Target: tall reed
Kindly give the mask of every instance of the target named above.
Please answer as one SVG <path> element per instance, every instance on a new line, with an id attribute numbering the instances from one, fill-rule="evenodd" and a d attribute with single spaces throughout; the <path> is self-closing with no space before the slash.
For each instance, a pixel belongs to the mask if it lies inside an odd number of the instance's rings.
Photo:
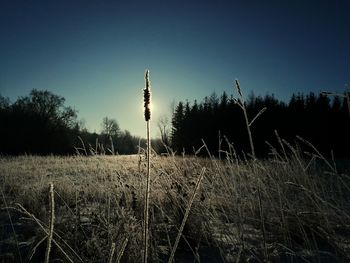
<path id="1" fill-rule="evenodd" d="M 53 237 L 53 233 L 55 216 L 54 213 L 55 209 L 54 194 L 53 183 L 50 183 L 49 186 L 49 191 L 50 209 L 50 219 L 48 232 L 47 241 L 47 245 L 45 257 L 45 261 L 43 262 L 47 263 L 49 262 L 49 258 L 51 250 L 51 245 Z"/>
<path id="2" fill-rule="evenodd" d="M 255 159 L 255 150 L 252 135 L 251 130 L 250 128 L 253 123 L 262 113 L 266 111 L 266 107 L 262 108 L 256 116 L 250 121 L 249 122 L 247 111 L 245 106 L 245 102 L 243 96 L 240 86 L 239 82 L 236 78 L 235 83 L 236 89 L 238 94 L 240 98 L 237 100 L 235 99 L 236 104 L 241 108 L 243 112 L 248 134 L 252 157 Z"/>
<path id="3" fill-rule="evenodd" d="M 143 262 L 146 263 L 148 260 L 148 246 L 149 233 L 148 235 L 149 227 L 149 207 L 150 185 L 150 151 L 151 147 L 150 132 L 150 122 L 151 112 L 150 108 L 151 96 L 150 85 L 149 74 L 149 70 L 146 70 L 145 75 L 144 101 L 144 114 L 145 120 L 147 124 L 147 176 L 145 196 L 144 213 L 144 251 Z"/>

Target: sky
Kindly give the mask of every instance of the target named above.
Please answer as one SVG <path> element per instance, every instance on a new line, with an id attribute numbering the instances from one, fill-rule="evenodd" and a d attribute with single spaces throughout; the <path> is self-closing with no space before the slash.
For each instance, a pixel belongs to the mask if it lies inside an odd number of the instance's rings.
<path id="1" fill-rule="evenodd" d="M 175 0 L 144 1 L 126 0 L 122 1 L 90 0 L 45 0 L 0 0 L 0 94 L 14 101 L 20 96 L 27 96 L 32 89 L 47 90 L 66 98 L 65 105 L 74 107 L 89 130 L 99 132 L 102 120 L 105 116 L 116 119 L 122 130 L 128 130 L 134 135 L 145 137 L 146 130 L 142 110 L 142 90 L 144 86 L 144 71 L 149 68 L 152 88 L 153 111 L 152 116 L 152 137 L 158 136 L 157 121 L 162 114 L 170 116 L 172 102 L 200 100 L 214 92 L 220 95 L 223 91 L 236 95 L 233 86 L 235 78 L 239 79 L 243 90 L 247 95 L 252 91 L 257 95 L 274 94 L 276 98 L 288 101 L 292 93 L 330 91 L 343 92 L 345 84 L 350 82 L 350 1 L 344 0 L 284 0 L 275 1 Z"/>

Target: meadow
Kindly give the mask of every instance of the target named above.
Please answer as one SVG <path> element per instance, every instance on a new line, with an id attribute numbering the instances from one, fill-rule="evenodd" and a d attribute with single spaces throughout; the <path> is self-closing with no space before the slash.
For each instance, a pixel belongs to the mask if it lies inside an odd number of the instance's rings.
<path id="1" fill-rule="evenodd" d="M 221 160 L 207 153 L 207 157 L 189 156 L 176 156 L 170 152 L 165 156 L 152 155 L 150 163 L 149 238 L 149 262 L 168 262 L 173 250 L 175 262 L 350 262 L 350 179 L 349 170 L 337 167 L 335 163 L 326 159 L 313 147 L 292 145 L 280 139 L 280 145 L 271 148 L 270 157 L 262 160 L 238 158 L 232 144 L 221 156 Z M 144 201 L 147 166 L 144 154 L 125 156 L 37 156 L 0 157 L 1 207 L 0 222 L 0 262 L 43 262 L 47 248 L 47 240 L 50 235 L 50 221 L 53 227 L 51 246 L 50 262 L 142 262 L 143 247 Z M 181 238 L 174 250 L 177 236 Z M 206 151 L 204 144 L 201 151 Z"/>
<path id="2" fill-rule="evenodd" d="M 250 145 L 250 154 L 237 153 L 234 145 L 226 137 L 226 147 L 221 148 L 221 140 L 217 156 L 212 155 L 205 142 L 191 155 L 177 154 L 164 144 L 167 154 L 158 155 L 151 149 L 150 132 L 150 91 L 149 70 L 145 75 L 144 104 L 144 115 L 147 126 L 147 148 L 134 155 L 104 155 L 92 150 L 90 156 L 83 143 L 83 151 L 70 156 L 42 156 L 26 155 L 0 158 L 1 207 L 0 220 L 0 262 L 9 262 L 205 262 L 350 262 L 350 172 L 348 163 L 325 158 L 312 144 L 300 137 L 292 144 L 280 137 L 276 131 L 277 145 L 269 144 L 270 152 L 267 158 L 257 159 L 250 126 L 267 110 L 265 106 L 250 121 L 238 80 L 235 83 L 239 98 L 234 100 L 243 112 Z"/>

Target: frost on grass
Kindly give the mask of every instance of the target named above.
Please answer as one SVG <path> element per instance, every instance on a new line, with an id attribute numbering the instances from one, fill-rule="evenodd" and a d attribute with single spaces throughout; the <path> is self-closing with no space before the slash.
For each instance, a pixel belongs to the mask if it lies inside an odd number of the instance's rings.
<path id="1" fill-rule="evenodd" d="M 152 162 L 150 208 L 150 260 L 164 262 L 168 259 L 196 182 L 203 167 L 207 169 L 200 188 L 194 199 L 175 254 L 175 261 L 198 260 L 202 262 L 244 262 L 248 261 L 299 262 L 345 262 L 350 260 L 350 190 L 350 177 L 347 171 L 336 171 L 296 152 L 284 155 L 276 151 L 269 160 L 241 161 L 228 154 L 224 160 L 189 157 L 155 157 Z M 61 248 L 53 243 L 49 259 L 68 261 L 67 256 L 75 262 L 107 262 L 114 243 L 115 251 L 111 259 L 121 258 L 121 262 L 142 262 L 143 203 L 146 164 L 143 160 L 140 165 L 138 156 L 49 157 L 21 156 L 14 158 L 0 158 L 0 180 L 2 188 L 0 219 L 2 227 L 0 234 L 0 261 L 15 262 L 19 255 L 24 261 L 31 256 L 34 261 L 43 261 L 46 247 L 45 232 L 39 227 L 38 222 L 47 230 L 50 214 L 48 195 L 48 184 L 53 181 L 55 200 L 55 222 L 53 239 Z M 31 215 L 25 214 L 21 206 Z"/>

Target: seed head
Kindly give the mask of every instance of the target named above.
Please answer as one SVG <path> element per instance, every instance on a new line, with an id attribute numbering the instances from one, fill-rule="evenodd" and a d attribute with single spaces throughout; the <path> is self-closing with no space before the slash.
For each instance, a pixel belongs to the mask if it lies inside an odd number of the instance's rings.
<path id="1" fill-rule="evenodd" d="M 235 82 L 237 91 L 240 96 L 241 98 L 242 96 L 242 95 L 239 82 L 236 78 Z"/>
<path id="2" fill-rule="evenodd" d="M 145 80 L 144 97 L 144 111 L 145 121 L 149 121 L 151 116 L 150 106 L 151 96 L 150 85 L 149 74 L 149 70 L 146 70 L 145 76 Z"/>

